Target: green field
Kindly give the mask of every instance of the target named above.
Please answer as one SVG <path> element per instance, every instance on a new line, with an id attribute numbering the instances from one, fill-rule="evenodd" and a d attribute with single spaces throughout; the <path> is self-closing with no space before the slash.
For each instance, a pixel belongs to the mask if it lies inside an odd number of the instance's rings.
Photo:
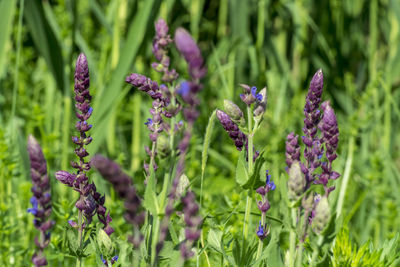
<path id="1" fill-rule="evenodd" d="M 52 0 L 0 0 L 0 266 L 33 266 L 32 256 L 38 249 L 34 238 L 40 234 L 33 224 L 34 216 L 26 210 L 31 207 L 32 187 L 30 159 L 28 153 L 28 136 L 33 134 L 43 150 L 51 189 L 52 212 L 49 216 L 53 223 L 49 245 L 43 251 L 49 266 L 111 266 L 112 257 L 119 255 L 113 266 L 398 266 L 400 262 L 400 59 L 400 0 L 163 0 Z M 124 219 L 124 201 L 110 183 L 93 167 L 87 174 L 99 193 L 105 196 L 105 205 L 112 218 L 111 226 L 115 231 L 110 237 L 102 231 L 103 227 L 96 215 L 83 231 L 84 237 L 79 235 L 83 215 L 75 205 L 81 194 L 57 181 L 54 174 L 60 170 L 74 172 L 70 162 L 79 160 L 71 136 L 79 135 L 76 129 L 74 74 L 79 53 L 85 53 L 89 67 L 92 115 L 87 122 L 94 127 L 87 132 L 94 140 L 87 146 L 88 160 L 98 153 L 118 163 L 131 180 L 140 199 L 144 220 L 137 229 Z M 327 218 L 319 232 L 313 223 L 307 226 L 309 213 L 303 205 L 307 197 L 325 193 L 321 186 L 312 183 L 295 198 L 291 197 L 285 145 L 287 135 L 294 131 L 298 136 L 303 161 L 304 109 L 311 80 L 320 68 L 324 74 L 321 102 L 329 100 L 336 115 L 339 132 L 338 155 L 331 168 L 342 176 L 328 184 L 337 188 L 328 195 Z M 167 86 L 183 109 L 194 108 L 200 114 L 192 124 L 182 111 L 171 119 L 163 115 L 162 119 L 172 127 L 181 120 L 184 128 L 170 135 L 165 127 L 158 137 L 152 158 L 146 153 L 145 146 L 153 147 L 146 122 L 151 118 L 152 98 L 124 81 L 132 73 L 140 73 L 162 84 L 162 74 L 151 67 L 155 59 L 152 49 L 156 21 L 161 17 L 166 21 L 173 39 L 178 28 L 186 28 L 198 45 L 208 74 L 195 81 L 203 87 L 196 95 L 197 104 L 191 105 L 184 97 L 182 82 L 193 78 L 182 50 L 172 42 L 167 49 L 171 65 L 179 74 L 179 78 Z M 219 121 L 215 109 L 224 110 L 224 99 L 233 101 L 242 109 L 247 122 L 239 129 L 248 135 L 246 148 L 239 152 Z M 243 90 L 240 83 L 267 89 L 262 99 L 267 102 L 258 130 L 253 132 L 252 107 L 240 101 Z M 201 235 L 190 243 L 185 233 L 187 209 L 180 198 L 186 192 L 194 192 L 201 223 L 193 226 Z M 267 193 L 270 206 L 263 219 L 256 203 L 261 199 L 254 189 L 265 184 L 265 169 L 277 187 Z M 172 215 L 168 217 L 165 211 L 175 175 L 180 181 Z M 168 227 L 163 248 L 160 253 L 155 253 L 164 218 Z M 136 248 L 128 239 L 133 232 L 143 234 L 143 241 Z M 187 132 L 191 133 L 188 149 L 182 151 L 178 146 Z M 257 235 L 260 219 L 269 232 L 261 241 Z M 185 243 L 194 255 L 184 260 L 180 251 Z M 256 150 L 261 153 L 254 163 L 250 159 Z M 77 228 L 71 227 L 69 220 L 78 222 Z M 150 164 L 146 171 L 144 163 Z"/>

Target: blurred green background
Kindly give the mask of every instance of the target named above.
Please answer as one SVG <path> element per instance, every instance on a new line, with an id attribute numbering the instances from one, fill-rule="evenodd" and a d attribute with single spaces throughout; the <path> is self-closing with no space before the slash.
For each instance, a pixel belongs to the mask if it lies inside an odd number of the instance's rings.
<path id="1" fill-rule="evenodd" d="M 188 29 L 198 42 L 206 62 L 208 71 L 201 94 L 201 115 L 197 122 L 188 157 L 186 173 L 192 183 L 192 189 L 200 195 L 200 162 L 203 138 L 210 114 L 227 99 L 239 102 L 240 82 L 268 88 L 268 106 L 262 128 L 257 134 L 255 144 L 257 149 L 264 149 L 273 181 L 286 182 L 285 163 L 285 138 L 291 130 L 301 135 L 304 101 L 311 77 L 321 67 L 324 74 L 324 100 L 330 100 L 337 114 L 340 132 L 339 155 L 334 166 L 342 175 L 332 196 L 331 207 L 343 215 L 353 241 L 360 245 L 370 239 L 376 246 L 399 231 L 400 187 L 399 129 L 400 109 L 400 1 L 396 0 L 281 0 L 164 0 L 96 0 L 80 1 L 0 0 L 0 241 L 1 261 L 3 265 L 27 266 L 34 246 L 32 216 L 26 213 L 30 196 L 29 164 L 26 151 L 27 134 L 33 134 L 42 146 L 47 159 L 51 178 L 58 169 L 70 170 L 69 161 L 73 159 L 73 145 L 70 137 L 74 132 L 73 73 L 76 56 L 83 51 L 89 60 L 94 111 L 92 119 L 94 141 L 90 146 L 90 154 L 102 153 L 118 161 L 133 178 L 139 189 L 143 189 L 143 160 L 147 159 L 143 146 L 149 142 L 144 123 L 148 117 L 149 99 L 124 83 L 125 76 L 132 72 L 142 73 L 159 81 L 160 76 L 149 66 L 154 60 L 151 50 L 155 19 L 162 17 L 169 23 L 171 35 L 179 25 Z M 242 211 L 244 195 L 235 182 L 234 173 L 238 154 L 227 134 L 216 124 L 212 138 L 204 183 L 202 214 L 214 216 L 213 223 L 221 223 L 225 218 L 216 215 L 236 208 Z M 129 227 L 124 224 L 122 204 L 99 175 L 92 173 L 100 192 L 105 192 L 117 234 L 123 237 Z M 54 210 L 58 228 L 62 228 L 70 214 L 63 212 L 71 206 L 76 196 L 52 179 L 53 196 L 56 200 Z M 187 77 L 186 66 L 174 48 L 170 58 L 182 77 Z M 271 215 L 279 217 L 283 214 L 280 193 L 273 193 Z M 234 216 L 228 220 L 232 234 L 241 231 L 241 220 L 233 220 Z M 65 247 L 63 236 L 55 234 L 51 245 L 53 249 Z M 53 255 L 54 259 L 63 260 L 64 255 Z"/>

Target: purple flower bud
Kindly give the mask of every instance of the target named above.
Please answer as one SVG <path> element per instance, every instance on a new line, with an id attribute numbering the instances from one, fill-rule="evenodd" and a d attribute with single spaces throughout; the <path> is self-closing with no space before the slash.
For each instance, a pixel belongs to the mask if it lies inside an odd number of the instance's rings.
<path id="1" fill-rule="evenodd" d="M 290 168 L 293 162 L 296 161 L 300 161 L 300 147 L 298 144 L 298 135 L 296 135 L 292 132 L 287 136 L 286 147 L 286 162 L 288 167 Z"/>
<path id="2" fill-rule="evenodd" d="M 183 56 L 185 60 L 189 66 L 189 73 L 193 80 L 198 80 L 204 77 L 206 73 L 206 69 L 203 65 L 203 59 L 199 48 L 194 40 L 191 36 L 186 30 L 182 28 L 178 28 L 175 33 L 175 44 L 178 50 Z"/>

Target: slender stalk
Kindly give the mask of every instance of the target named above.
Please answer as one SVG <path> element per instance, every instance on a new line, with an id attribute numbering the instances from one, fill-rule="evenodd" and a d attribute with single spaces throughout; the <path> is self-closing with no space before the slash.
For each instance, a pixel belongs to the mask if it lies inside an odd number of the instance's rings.
<path id="1" fill-rule="evenodd" d="M 253 172 L 253 133 L 252 124 L 253 120 L 252 115 L 252 111 L 251 107 L 247 106 L 248 124 L 248 132 L 249 130 L 248 139 L 248 175 L 251 176 Z M 247 239 L 248 235 L 248 231 L 250 220 L 250 214 L 252 202 L 250 190 L 249 189 L 247 193 L 245 214 L 243 228 L 243 233 L 244 239 Z"/>
<path id="2" fill-rule="evenodd" d="M 78 217 L 78 235 L 79 247 L 81 250 L 82 246 L 82 240 L 83 232 L 82 217 L 82 212 L 83 211 L 79 210 Z M 81 265 L 81 258 L 79 255 L 76 260 L 76 267 L 80 267 Z"/>
<path id="3" fill-rule="evenodd" d="M 290 232 L 290 236 L 289 257 L 289 267 L 294 267 L 295 263 L 296 253 L 295 249 L 296 243 L 296 238 L 295 227 L 297 218 L 296 213 L 296 208 L 291 208 L 292 227 L 291 231 Z"/>

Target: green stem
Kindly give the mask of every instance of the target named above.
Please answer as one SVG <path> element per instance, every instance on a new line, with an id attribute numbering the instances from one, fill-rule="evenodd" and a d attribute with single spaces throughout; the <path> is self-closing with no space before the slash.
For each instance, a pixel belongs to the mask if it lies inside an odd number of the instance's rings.
<path id="1" fill-rule="evenodd" d="M 304 245 L 303 241 L 300 241 L 299 243 L 299 247 L 297 253 L 298 251 L 297 256 L 298 254 L 297 259 L 297 267 L 301 267 L 302 266 L 302 262 L 303 250 Z"/>
<path id="2" fill-rule="evenodd" d="M 82 217 L 82 212 L 83 211 L 79 210 L 78 217 L 78 235 L 79 247 L 81 250 L 82 246 L 82 240 L 83 232 Z M 76 267 L 80 267 L 81 265 L 81 258 L 82 257 L 78 256 L 76 262 Z"/>
<path id="3" fill-rule="evenodd" d="M 336 217 L 338 218 L 340 215 L 342 211 L 345 195 L 347 187 L 349 180 L 352 164 L 354 151 L 354 144 L 355 140 L 354 136 L 351 136 L 349 141 L 348 156 L 346 163 L 345 169 L 341 186 L 336 211 Z"/>
<path id="4" fill-rule="evenodd" d="M 253 136 L 252 121 L 253 123 L 252 111 L 251 107 L 247 106 L 248 124 L 248 158 L 247 157 L 248 165 L 248 174 L 249 178 L 252 175 L 253 171 Z M 245 216 L 244 218 L 243 233 L 244 239 L 247 239 L 248 235 L 248 231 L 250 220 L 250 214 L 252 202 L 250 189 L 247 193 L 246 204 Z"/>
<path id="5" fill-rule="evenodd" d="M 318 241 L 317 246 L 314 251 L 312 256 L 311 265 L 309 266 L 315 266 L 315 263 L 319 254 L 319 249 L 322 244 L 324 240 L 324 237 L 323 236 L 319 236 L 319 237 Z"/>
<path id="6" fill-rule="evenodd" d="M 296 208 L 291 208 L 292 227 L 291 231 L 290 232 L 290 241 L 289 254 L 290 252 L 289 259 L 289 265 L 290 267 L 294 267 L 295 263 L 296 253 L 295 249 L 296 243 L 296 237 L 295 228 L 297 216 L 296 215 Z"/>

